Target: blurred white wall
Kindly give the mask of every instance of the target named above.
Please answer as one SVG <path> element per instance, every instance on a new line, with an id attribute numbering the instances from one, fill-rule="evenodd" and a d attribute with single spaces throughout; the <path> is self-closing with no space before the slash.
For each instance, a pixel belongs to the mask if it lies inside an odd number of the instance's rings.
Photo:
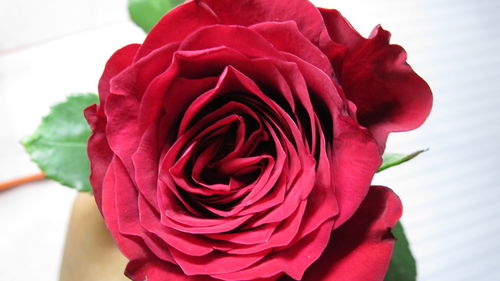
<path id="1" fill-rule="evenodd" d="M 500 18 L 497 13 L 500 7 L 500 1 L 430 0 L 409 1 L 373 0 L 315 1 L 317 5 L 339 9 L 364 36 L 378 23 L 393 33 L 393 42 L 403 45 L 408 52 L 409 62 L 419 74 L 427 80 L 434 92 L 435 99 L 433 112 L 425 125 L 415 132 L 392 135 L 387 150 L 398 152 L 411 152 L 425 147 L 431 150 L 409 163 L 376 176 L 375 183 L 393 187 L 401 197 L 405 206 L 404 224 L 418 262 L 420 281 L 500 280 L 500 239 L 496 238 L 500 228 L 500 169 L 500 67 Z M 113 51 L 126 44 L 141 41 L 144 34 L 127 19 L 126 0 L 44 0 L 0 1 L 0 181 L 37 172 L 17 141 L 32 132 L 51 104 L 61 100 L 69 93 L 96 91 L 97 81 L 106 60 Z M 66 225 L 74 192 L 52 182 L 23 186 L 0 194 L 0 280 L 13 281 L 37 280 L 52 281 L 57 279 Z"/>
<path id="2" fill-rule="evenodd" d="M 25 1 L 5 0 L 0 0 L 0 50 L 32 45 L 32 44 L 44 42 L 80 31 L 96 28 L 123 21 L 127 18 L 126 1 L 122 0 L 87 0 L 83 1 L 67 0 L 46 0 L 42 1 L 30 0 Z"/>
<path id="3" fill-rule="evenodd" d="M 0 0 L 0 181 L 37 173 L 38 169 L 30 160 L 19 143 L 20 139 L 32 133 L 40 122 L 42 116 L 48 113 L 49 106 L 64 99 L 69 93 L 96 92 L 98 80 L 106 61 L 115 50 L 127 44 L 144 40 L 144 33 L 128 20 L 126 0 L 87 0 L 83 1 L 67 0 L 28 0 L 22 1 Z M 0 193 L 0 281 L 6 281 L 57 281 L 68 219 L 75 192 L 54 182 L 46 181 L 27 185 Z"/>

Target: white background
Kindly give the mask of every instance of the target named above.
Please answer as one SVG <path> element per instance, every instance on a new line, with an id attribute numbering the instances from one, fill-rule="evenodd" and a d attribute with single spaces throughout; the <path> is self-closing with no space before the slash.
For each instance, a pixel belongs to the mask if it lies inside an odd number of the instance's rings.
<path id="1" fill-rule="evenodd" d="M 405 209 L 403 220 L 418 263 L 420 281 L 500 280 L 500 96 L 500 1 L 435 0 L 405 1 L 375 0 L 357 1 L 349 0 L 339 1 L 316 0 L 317 5 L 338 8 L 362 34 L 366 35 L 378 23 L 393 33 L 393 42 L 403 45 L 409 53 L 409 62 L 430 84 L 435 96 L 434 109 L 426 124 L 414 132 L 390 136 L 389 151 L 408 152 L 423 148 L 431 149 L 410 163 L 385 172 L 375 178 L 375 183 L 390 186 L 401 196 Z M 128 20 L 125 0 L 34 0 L 16 1 L 0 0 L 0 181 L 38 172 L 19 144 L 19 140 L 33 132 L 50 105 L 63 99 L 68 93 L 95 92 L 98 79 L 107 58 L 118 48 L 129 43 L 142 41 L 144 34 Z M 68 216 L 75 192 L 52 182 L 44 181 L 0 193 L 0 281 L 53 281 L 57 279 Z"/>

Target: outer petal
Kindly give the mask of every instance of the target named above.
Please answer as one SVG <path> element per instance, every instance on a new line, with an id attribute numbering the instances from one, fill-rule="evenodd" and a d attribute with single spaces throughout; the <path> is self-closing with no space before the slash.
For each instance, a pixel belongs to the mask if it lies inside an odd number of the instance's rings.
<path id="1" fill-rule="evenodd" d="M 121 235 L 119 232 L 118 212 L 116 200 L 116 184 L 115 180 L 116 178 L 114 166 L 116 161 L 120 161 L 115 157 L 114 157 L 103 179 L 102 198 L 102 204 L 100 207 L 107 227 L 110 231 L 115 241 L 123 254 L 130 259 L 135 259 L 138 257 L 142 257 L 149 256 L 150 254 L 143 242 L 138 239 L 133 239 L 132 237 Z"/>
<path id="2" fill-rule="evenodd" d="M 222 24 L 240 25 L 248 26 L 259 23 L 271 21 L 287 21 L 291 20 L 296 22 L 299 29 L 310 41 L 317 45 L 320 34 L 324 28 L 324 25 L 320 14 L 315 6 L 308 1 L 304 0 L 240 0 L 236 1 L 232 0 L 199 0 L 198 3 L 206 3 L 214 12 Z"/>
<path id="3" fill-rule="evenodd" d="M 222 279 L 218 279 L 208 276 L 203 276 L 199 275 L 189 276 L 185 275 L 178 267 L 169 263 L 164 263 L 153 260 L 142 259 L 130 262 L 127 266 L 125 273 L 127 276 L 133 280 L 162 281 L 219 281 Z M 253 281 L 273 281 L 279 278 L 281 274 L 265 278 L 250 279 Z"/>
<path id="4" fill-rule="evenodd" d="M 215 25 L 198 30 L 184 40 L 179 47 L 180 50 L 205 50 L 225 46 L 237 50 L 249 57 L 254 57 L 258 58 L 265 57 L 270 57 L 281 58 L 281 56 L 271 43 L 267 41 L 264 37 L 257 32 L 241 26 L 225 25 Z"/>
<path id="5" fill-rule="evenodd" d="M 250 29 L 256 31 L 266 38 L 276 48 L 281 51 L 287 52 L 298 56 L 321 69 L 331 77 L 333 74 L 332 66 L 327 57 L 318 47 L 313 44 L 305 37 L 300 32 L 295 22 L 291 21 L 286 22 L 266 22 L 257 24 L 250 27 Z"/>
<path id="6" fill-rule="evenodd" d="M 364 39 L 340 13 L 339 11 L 332 9 L 327 9 L 319 8 L 324 20 L 328 33 L 333 41 L 346 47 L 353 50 L 357 45 L 362 43 Z"/>
<path id="7" fill-rule="evenodd" d="M 336 219 L 335 228 L 339 227 L 355 213 L 369 191 L 371 181 L 375 172 L 381 163 L 381 158 L 379 155 L 377 145 L 367 130 L 362 128 L 351 119 L 339 117 L 336 121 L 335 131 L 339 132 L 335 135 L 334 146 L 332 153 L 333 165 L 333 175 L 335 186 L 335 196 L 340 207 L 339 215 Z"/>
<path id="8" fill-rule="evenodd" d="M 390 33 L 384 30 L 380 26 L 376 27 L 368 39 L 361 37 L 338 11 L 321 9 L 331 40 L 348 48 L 341 67 L 339 79 L 348 99 L 354 102 L 357 107 L 357 115 L 360 123 L 371 130 L 383 150 L 387 136 L 391 132 L 405 131 L 415 129 L 423 123 L 429 114 L 432 104 L 432 93 L 426 82 L 414 72 L 406 62 L 406 53 L 402 47 L 389 44 Z"/>
<path id="9" fill-rule="evenodd" d="M 92 130 L 92 133 L 89 139 L 87 149 L 88 155 L 90 162 L 90 180 L 97 205 L 100 210 L 102 210 L 101 206 L 102 200 L 102 191 L 103 179 L 112 159 L 113 155 L 106 138 L 105 133 L 106 120 L 103 118 L 98 116 L 98 105 L 93 105 L 85 109 L 84 114 L 90 125 Z"/>
<path id="10" fill-rule="evenodd" d="M 191 1 L 177 7 L 163 17 L 149 33 L 137 54 L 135 60 L 139 60 L 140 58 L 161 47 L 170 43 L 182 41 L 188 35 L 202 27 L 218 23 L 217 17 L 211 9 L 207 5 L 198 3 L 198 1 Z"/>
<path id="11" fill-rule="evenodd" d="M 270 21 L 287 21 L 291 20 L 296 22 L 300 31 L 314 44 L 318 43 L 320 34 L 324 29 L 324 25 L 320 14 L 316 8 L 309 1 L 303 0 L 240 0 L 236 1 L 230 0 L 199 0 L 195 1 L 189 1 L 173 10 L 164 16 L 149 33 L 145 41 L 137 55 L 136 60 L 146 55 L 155 49 L 160 47 L 169 43 L 182 41 L 187 36 L 193 32 L 203 27 L 216 24 L 249 26 L 258 23 Z"/>
<path id="12" fill-rule="evenodd" d="M 206 276 L 187 276 L 176 266 L 172 264 L 163 262 L 158 262 L 154 260 L 136 260 L 129 263 L 125 271 L 126 275 L 133 280 L 161 281 L 169 280 L 184 281 L 216 281 L 216 279 Z"/>
<path id="13" fill-rule="evenodd" d="M 110 80 L 130 65 L 132 64 L 133 58 L 141 45 L 137 44 L 130 44 L 120 49 L 113 54 L 106 64 L 104 71 L 100 79 L 98 87 L 100 102 L 101 105 L 103 105 L 107 98 L 110 92 Z"/>
<path id="14" fill-rule="evenodd" d="M 105 135 L 106 119 L 103 112 L 105 100 L 109 95 L 109 80 L 114 76 L 130 65 L 133 57 L 140 45 L 136 44 L 131 44 L 120 49 L 114 53 L 107 63 L 103 74 L 99 83 L 99 91 L 100 105 L 93 105 L 85 109 L 85 116 L 92 130 L 92 133 L 89 139 L 87 149 L 91 167 L 90 168 L 91 171 L 90 180 L 98 207 L 101 209 L 102 185 L 104 176 L 113 156 L 113 153 L 110 148 Z"/>
<path id="15" fill-rule="evenodd" d="M 389 188 L 378 186 L 373 186 L 359 209 L 353 217 L 341 227 L 334 231 L 329 244 L 320 259 L 309 268 L 302 280 L 309 281 L 382 281 L 385 276 L 390 260 L 394 243 L 394 239 L 390 231 L 401 216 L 402 208 L 400 200 Z"/>
<path id="16" fill-rule="evenodd" d="M 302 277 L 305 268 L 307 268 L 317 259 L 319 254 L 323 252 L 324 247 L 328 240 L 333 222 L 334 221 L 330 220 L 325 222 L 316 230 L 301 240 L 282 251 L 277 252 L 257 264 L 237 272 L 224 274 L 212 275 L 217 278 L 228 281 L 237 280 L 253 280 L 252 276 L 260 276 L 263 278 L 269 278 L 283 272 L 287 274 L 296 280 L 304 280 Z"/>

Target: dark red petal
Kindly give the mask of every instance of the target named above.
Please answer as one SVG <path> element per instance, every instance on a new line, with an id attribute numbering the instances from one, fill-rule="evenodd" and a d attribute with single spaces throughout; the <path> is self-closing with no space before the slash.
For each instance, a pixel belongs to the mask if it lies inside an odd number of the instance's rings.
<path id="1" fill-rule="evenodd" d="M 132 63 L 132 59 L 140 46 L 139 44 L 131 44 L 120 49 L 113 54 L 106 64 L 105 69 L 100 79 L 98 87 L 99 93 L 100 105 L 91 106 L 85 110 L 85 116 L 92 130 L 92 133 L 89 139 L 87 149 L 90 161 L 90 168 L 91 172 L 90 179 L 98 208 L 101 209 L 101 202 L 102 184 L 105 173 L 113 155 L 105 135 L 106 119 L 104 115 L 104 105 L 106 100 L 110 93 L 110 80 L 117 74 L 127 67 Z"/>
<path id="2" fill-rule="evenodd" d="M 139 106 L 139 102 L 136 98 L 129 96 L 112 94 L 108 96 L 107 102 L 105 105 L 105 112 L 107 119 L 106 129 L 105 133 L 111 150 L 119 157 L 127 169 L 129 174 L 133 174 L 134 170 L 131 156 L 136 150 L 141 137 L 138 133 L 139 131 L 137 120 L 137 109 Z"/>
<path id="3" fill-rule="evenodd" d="M 244 27 L 231 25 L 216 25 L 203 28 L 195 32 L 186 38 L 181 44 L 179 48 L 181 50 L 204 50 L 223 46 L 234 49 L 249 57 L 257 57 L 255 58 L 267 57 L 282 58 L 279 52 L 261 35 L 257 32 Z"/>
<path id="4" fill-rule="evenodd" d="M 145 281 L 143 280 L 152 281 L 219 281 L 221 280 L 204 275 L 186 276 L 178 266 L 168 263 L 163 263 L 152 260 L 142 259 L 144 260 L 136 260 L 129 263 L 126 270 L 126 275 L 134 281 Z M 253 281 L 275 281 L 281 274 L 278 275 L 267 278 L 251 279 Z"/>
<path id="5" fill-rule="evenodd" d="M 155 236 L 149 234 L 142 228 L 139 222 L 139 216 L 138 201 L 140 200 L 139 195 L 127 173 L 124 166 L 119 159 L 115 157 L 110 165 L 109 176 L 114 176 L 114 182 L 113 180 L 115 194 L 116 214 L 118 229 L 114 229 L 111 231 L 118 231 L 118 235 L 131 238 L 136 241 L 141 241 L 149 251 L 150 250 L 156 257 L 165 261 L 173 262 L 173 258 L 170 253 L 164 242 L 159 239 Z M 136 258 L 141 255 L 136 255 L 132 258 Z M 111 188 L 110 186 L 106 186 L 106 188 Z"/>
<path id="6" fill-rule="evenodd" d="M 300 280 L 305 271 L 312 263 L 318 259 L 323 252 L 328 242 L 333 224 L 333 220 L 329 220 L 322 224 L 318 229 L 302 239 L 295 244 L 281 251 L 276 252 L 266 257 L 258 263 L 242 270 L 231 273 L 221 274 L 212 274 L 213 277 L 225 280 L 251 280 L 257 277 L 260 278 L 275 276 L 281 272 L 284 272 L 296 280 Z"/>
<path id="7" fill-rule="evenodd" d="M 217 251 L 213 252 L 201 257 L 191 256 L 185 254 L 172 248 L 171 252 L 177 264 L 181 267 L 184 273 L 188 275 L 192 275 L 201 274 L 206 275 L 232 273 L 250 267 L 257 262 L 267 256 L 270 250 L 266 250 L 261 252 L 245 255 L 230 255 L 226 253 Z M 255 275 L 256 278 L 259 275 Z"/>
<path id="8" fill-rule="evenodd" d="M 165 226 L 160 223 L 160 219 L 158 213 L 155 212 L 141 196 L 139 199 L 140 223 L 148 233 L 153 233 L 162 240 L 170 247 L 172 247 L 189 255 L 198 256 L 203 256 L 213 251 L 213 247 L 210 243 L 210 241 L 200 236 L 182 232 L 173 229 Z"/>
<path id="9" fill-rule="evenodd" d="M 352 26 L 340 13 L 340 12 L 334 9 L 329 9 L 319 8 L 324 20 L 324 24 L 326 25 L 328 33 L 333 41 L 346 47 L 350 49 L 354 48 L 365 40 Z"/>
<path id="10" fill-rule="evenodd" d="M 336 185 L 335 178 L 332 174 L 331 159 L 329 159 L 326 149 L 324 137 L 321 138 L 319 157 L 317 161 L 317 166 L 316 177 L 314 187 L 307 199 L 307 208 L 301 223 L 301 227 L 298 235 L 294 239 L 302 239 L 302 238 L 315 230 L 326 221 L 331 219 L 339 213 L 339 208 L 335 193 L 336 189 Z"/>
<path id="11" fill-rule="evenodd" d="M 348 115 L 347 104 L 342 92 L 338 88 L 332 78 L 316 67 L 296 56 L 292 54 L 285 54 L 285 55 L 289 61 L 295 62 L 307 86 L 307 88 L 302 91 L 304 95 L 309 95 L 314 111 L 323 128 L 323 134 L 328 142 L 333 141 L 333 134 L 335 130 L 331 130 L 334 126 L 336 116 L 341 115 Z M 313 119 L 311 122 L 315 123 Z"/>
<path id="12" fill-rule="evenodd" d="M 271 223 L 263 226 L 251 229 L 247 231 L 223 233 L 211 234 L 207 235 L 207 237 L 214 239 L 225 241 L 238 244 L 247 245 L 264 244 L 269 242 L 269 239 L 275 230 L 278 223 Z M 265 246 L 261 251 L 267 249 Z M 235 246 L 235 249 L 238 249 L 238 246 Z M 258 252 L 256 251 L 251 253 Z"/>
<path id="13" fill-rule="evenodd" d="M 106 138 L 105 132 L 106 120 L 98 115 L 98 105 L 93 105 L 84 110 L 85 116 L 91 127 L 92 133 L 88 141 L 87 150 L 90 163 L 90 181 L 98 208 L 102 211 L 102 192 L 104 176 L 113 157 L 113 153 L 110 148 Z"/>
<path id="14" fill-rule="evenodd" d="M 387 136 L 390 132 L 405 131 L 415 129 L 423 123 L 429 114 L 432 106 L 432 93 L 426 82 L 414 72 L 406 62 L 406 53 L 402 47 L 389 44 L 390 33 L 384 30 L 380 26 L 376 27 L 368 39 L 361 37 L 338 11 L 322 9 L 321 11 L 332 40 L 347 47 L 347 51 L 342 64 L 342 70 L 339 76 L 340 82 L 348 99 L 354 102 L 357 108 L 357 114 L 360 124 L 370 129 L 377 140 L 380 147 L 384 149 Z"/>
<path id="15" fill-rule="evenodd" d="M 249 28 L 256 31 L 267 39 L 276 48 L 281 51 L 291 53 L 296 55 L 319 68 L 331 77 L 333 74 L 333 70 L 327 56 L 316 46 L 309 41 L 299 30 L 296 23 L 292 21 L 280 22 L 271 22 L 257 23 Z"/>
<path id="16" fill-rule="evenodd" d="M 177 65 L 179 70 L 179 76 L 185 78 L 194 79 L 206 78 L 210 76 L 218 77 L 228 65 L 241 64 L 242 61 L 247 61 L 250 59 L 237 50 L 231 49 L 223 46 L 202 50 L 181 50 L 176 52 L 174 56 L 174 61 L 173 63 Z"/>
<path id="17" fill-rule="evenodd" d="M 257 84 L 270 98 L 291 115 L 296 111 L 295 100 L 299 101 L 310 116 L 314 115 L 310 100 L 308 94 L 307 86 L 297 66 L 293 62 L 289 62 L 269 57 L 261 58 L 251 59 L 241 53 L 237 50 L 226 47 L 218 47 L 200 51 L 178 51 L 174 57 L 173 65 L 177 66 L 178 75 L 186 78 L 191 79 L 209 76 L 214 77 L 220 76 L 228 64 L 244 74 Z M 180 95 L 180 99 L 184 101 L 184 97 L 190 95 Z M 154 85 L 156 81 L 153 81 L 150 86 Z M 184 112 L 184 108 L 177 110 Z M 315 123 L 311 122 L 311 128 Z"/>
<path id="18" fill-rule="evenodd" d="M 291 244 L 299 230 L 302 219 L 307 205 L 305 201 L 302 201 L 292 214 L 291 214 L 280 222 L 279 227 L 278 225 L 269 240 L 265 243 L 258 244 L 249 246 L 238 245 L 229 249 L 224 250 L 229 254 L 247 254 L 259 252 L 264 250 L 273 248 L 284 247 Z"/>
<path id="19" fill-rule="evenodd" d="M 113 77 L 109 82 L 109 94 L 106 99 L 105 104 L 101 105 L 104 109 L 107 120 L 106 130 L 106 134 L 110 147 L 120 158 L 130 174 L 135 174 L 131 157 L 139 145 L 144 128 L 140 127 L 138 122 L 141 99 L 146 89 L 154 78 L 162 72 L 170 65 L 172 55 L 178 45 L 172 44 L 164 47 L 153 52 L 148 56 L 129 66 Z"/>
<path id="20" fill-rule="evenodd" d="M 335 227 L 338 227 L 351 217 L 358 208 L 368 192 L 372 178 L 375 172 L 381 164 L 381 159 L 377 145 L 368 131 L 360 126 L 348 117 L 339 116 L 335 124 L 335 132 L 334 146 L 330 156 L 333 161 L 333 175 L 335 187 L 335 195 L 340 208 L 339 215 L 336 219 Z"/>
<path id="21" fill-rule="evenodd" d="M 236 1 L 232 0 L 202 0 L 194 2 L 205 3 L 215 12 L 221 24 L 225 24 L 249 26 L 257 23 L 273 21 L 287 21 L 291 20 L 296 22 L 299 29 L 309 40 L 315 44 L 318 42 L 320 33 L 325 28 L 320 14 L 315 6 L 308 1 L 304 0 L 240 0 Z"/>
<path id="22" fill-rule="evenodd" d="M 370 191 L 355 215 L 341 227 L 333 232 L 328 246 L 319 260 L 314 263 L 307 271 L 302 280 L 307 281 L 382 281 L 385 276 L 390 260 L 394 243 L 394 239 L 390 231 L 401 216 L 402 208 L 399 198 L 389 188 L 378 186 L 370 187 Z"/>
<path id="23" fill-rule="evenodd" d="M 313 104 L 316 110 L 318 119 L 322 124 L 322 136 L 326 138 L 328 148 L 333 144 L 333 149 L 328 149 L 328 158 L 332 160 L 332 165 L 335 194 L 339 209 L 339 215 L 336 220 L 335 226 L 342 225 L 355 211 L 366 195 L 372 178 L 381 161 L 378 147 L 369 131 L 359 125 L 350 117 L 349 109 L 332 80 L 312 65 L 293 55 L 287 55 L 288 59 L 296 62 L 300 69 L 307 83 Z"/>
<path id="24" fill-rule="evenodd" d="M 125 272 L 126 276 L 130 278 L 135 281 L 165 281 L 169 280 L 176 281 L 216 281 L 218 280 L 208 276 L 188 276 L 183 273 L 178 266 L 167 262 L 160 262 L 155 260 L 141 259 L 129 261 Z"/>
<path id="25" fill-rule="evenodd" d="M 112 77 L 109 83 L 110 93 L 131 96 L 141 99 L 145 91 L 153 79 L 154 79 L 168 68 L 171 64 L 173 55 L 177 50 L 180 44 L 176 43 L 172 43 L 152 51 L 148 56 L 143 57 Z"/>
<path id="26" fill-rule="evenodd" d="M 132 64 L 134 56 L 141 45 L 139 44 L 132 44 L 124 47 L 115 52 L 110 58 L 106 64 L 104 71 L 100 79 L 98 87 L 100 101 L 100 105 L 103 106 L 110 92 L 110 80 L 115 76 L 122 71 L 127 67 Z"/>
<path id="27" fill-rule="evenodd" d="M 166 145 L 171 145 L 175 140 L 177 136 L 178 126 L 181 119 L 190 103 L 197 97 L 215 86 L 217 82 L 217 77 L 210 77 L 199 79 L 192 79 L 178 77 L 167 87 L 163 87 L 159 86 L 155 91 L 163 91 L 162 99 L 156 99 L 156 102 L 161 103 L 165 113 L 161 116 L 160 133 L 160 139 L 167 140 Z M 143 114 L 141 120 L 144 124 L 153 122 L 159 120 L 155 120 L 153 114 L 149 113 L 147 107 L 143 104 L 141 109 Z M 154 85 L 162 83 L 162 78 L 160 75 L 157 80 L 153 81 L 150 88 Z M 146 94 L 150 91 L 148 90 Z"/>
<path id="28" fill-rule="evenodd" d="M 134 172 L 133 177 L 138 190 L 154 208 L 158 211 L 158 205 L 156 200 L 157 196 L 157 190 L 156 185 L 158 177 L 159 148 L 157 126 L 152 125 L 143 134 L 136 151 L 132 156 L 132 160 L 134 167 Z"/>
<path id="29" fill-rule="evenodd" d="M 116 201 L 116 187 L 114 166 L 113 162 L 117 161 L 115 155 L 103 179 L 102 200 L 101 210 L 107 227 L 110 231 L 115 241 L 123 254 L 129 259 L 135 259 L 139 257 L 143 257 L 148 253 L 144 249 L 146 246 L 139 240 L 133 239 L 129 237 L 121 235 L 119 229 L 119 222 L 118 209 Z"/>
<path id="30" fill-rule="evenodd" d="M 151 52 L 163 46 L 173 42 L 180 42 L 188 35 L 202 27 L 218 23 L 217 17 L 211 9 L 206 4 L 198 3 L 200 1 L 191 1 L 177 7 L 165 15 L 155 26 L 149 33 L 137 54 L 135 60 L 138 60 L 147 55 Z"/>

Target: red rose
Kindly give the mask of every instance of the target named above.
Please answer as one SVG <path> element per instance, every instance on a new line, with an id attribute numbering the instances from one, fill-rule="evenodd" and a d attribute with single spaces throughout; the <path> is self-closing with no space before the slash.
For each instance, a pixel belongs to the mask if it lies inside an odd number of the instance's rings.
<path id="1" fill-rule="evenodd" d="M 389 232 L 401 215 L 401 203 L 389 188 L 369 186 L 380 161 L 388 132 L 413 129 L 424 121 L 431 107 L 431 94 L 427 84 L 405 63 L 405 52 L 401 47 L 389 44 L 389 33 L 378 26 L 368 39 L 362 38 L 336 10 L 318 9 L 305 0 L 199 0 L 185 3 L 163 17 L 142 44 L 129 45 L 117 51 L 108 61 L 99 85 L 100 104 L 88 108 L 85 113 L 93 131 L 88 148 L 91 165 L 91 181 L 99 208 L 120 249 L 130 261 L 125 272 L 133 280 L 163 281 L 168 280 L 383 280 L 394 244 Z"/>

